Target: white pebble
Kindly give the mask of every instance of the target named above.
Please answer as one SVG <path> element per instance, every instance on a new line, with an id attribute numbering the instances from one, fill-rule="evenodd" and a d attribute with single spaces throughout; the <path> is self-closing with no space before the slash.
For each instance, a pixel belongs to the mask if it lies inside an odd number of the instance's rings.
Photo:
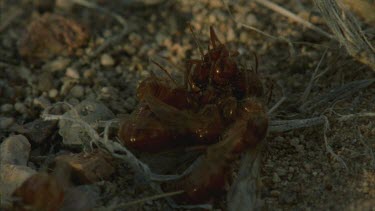
<path id="1" fill-rule="evenodd" d="M 78 74 L 77 70 L 74 69 L 70 67 L 66 69 L 66 76 L 74 79 L 79 79 L 80 77 L 79 72 Z"/>
<path id="2" fill-rule="evenodd" d="M 49 94 L 48 92 L 49 97 L 53 99 L 54 98 L 56 98 L 58 94 L 58 90 L 54 89 L 49 90 Z"/>
<path id="3" fill-rule="evenodd" d="M 105 66 L 113 66 L 115 63 L 114 59 L 108 54 L 104 54 L 102 55 L 100 60 L 102 65 Z"/>

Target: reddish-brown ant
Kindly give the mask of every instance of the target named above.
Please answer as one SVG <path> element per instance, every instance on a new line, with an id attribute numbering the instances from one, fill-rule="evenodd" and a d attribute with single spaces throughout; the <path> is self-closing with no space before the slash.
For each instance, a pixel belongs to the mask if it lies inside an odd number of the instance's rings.
<path id="1" fill-rule="evenodd" d="M 268 126 L 268 121 L 266 109 L 258 99 L 263 95 L 262 85 L 257 75 L 257 58 L 256 62 L 255 73 L 239 68 L 235 60 L 238 53 L 229 51 L 226 46 L 219 41 L 212 27 L 210 27 L 210 42 L 212 46 L 205 55 L 201 50 L 202 58 L 199 60 L 188 60 L 185 82 L 185 86 L 180 86 L 175 83 L 166 70 L 157 64 L 161 68 L 167 72 L 169 78 L 159 78 L 153 75 L 141 82 L 137 90 L 137 94 L 140 104 L 130 116 L 122 122 L 118 135 L 124 144 L 141 151 L 158 151 L 180 146 L 208 145 L 203 156 L 194 167 L 191 172 L 178 180 L 163 184 L 164 190 L 184 190 L 184 193 L 175 199 L 187 203 L 201 203 L 209 200 L 217 194 L 223 193 L 228 180 L 231 174 L 232 162 L 243 152 L 256 146 L 265 137 Z"/>

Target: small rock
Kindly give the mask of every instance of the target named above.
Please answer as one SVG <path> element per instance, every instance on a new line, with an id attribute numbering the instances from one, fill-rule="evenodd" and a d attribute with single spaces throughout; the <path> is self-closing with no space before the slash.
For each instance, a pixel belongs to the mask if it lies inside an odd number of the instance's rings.
<path id="1" fill-rule="evenodd" d="M 255 26 L 257 25 L 258 21 L 255 15 L 253 14 L 248 14 L 246 18 L 246 22 L 248 25 Z"/>
<path id="2" fill-rule="evenodd" d="M 53 99 L 57 97 L 58 93 L 58 90 L 54 89 L 51 89 L 48 93 L 49 97 Z"/>
<path id="3" fill-rule="evenodd" d="M 290 140 L 290 143 L 291 145 L 296 147 L 299 143 L 299 139 L 298 138 L 294 138 Z"/>
<path id="4" fill-rule="evenodd" d="M 23 114 L 25 114 L 27 112 L 27 108 L 23 103 L 19 102 L 17 102 L 14 106 L 15 110 L 20 113 Z"/>
<path id="5" fill-rule="evenodd" d="M 1 200 L 5 199 L 6 197 L 10 197 L 14 190 L 22 185 L 22 183 L 34 174 L 36 174 L 36 171 L 26 166 L 15 165 L 7 164 L 2 164 L 0 168 L 0 190 Z"/>
<path id="6" fill-rule="evenodd" d="M 275 197 L 279 197 L 280 195 L 280 191 L 274 190 L 271 191 L 271 196 Z"/>
<path id="7" fill-rule="evenodd" d="M 280 203 L 285 204 L 292 204 L 296 202 L 297 196 L 295 192 L 282 192 L 284 193 L 280 195 L 279 199 Z"/>
<path id="8" fill-rule="evenodd" d="M 45 64 L 42 69 L 45 70 L 53 72 L 58 71 L 64 70 L 70 64 L 71 60 L 68 58 L 61 58 L 61 57 L 57 59 L 52 61 Z"/>
<path id="9" fill-rule="evenodd" d="M 114 59 L 108 54 L 104 54 L 102 55 L 100 60 L 102 65 L 105 66 L 113 66 L 115 63 Z"/>
<path id="10" fill-rule="evenodd" d="M 79 85 L 77 85 L 73 87 L 70 91 L 70 92 L 73 97 L 80 98 L 84 96 L 84 87 Z"/>
<path id="11" fill-rule="evenodd" d="M 18 50 L 20 55 L 24 58 L 33 63 L 38 63 L 46 61 L 52 57 L 62 55 L 73 55 L 75 51 L 74 50 L 86 44 L 89 37 L 85 28 L 75 21 L 56 14 L 45 13 L 44 15 L 37 18 L 31 22 L 27 28 L 27 31 L 23 35 L 19 41 Z"/>
<path id="12" fill-rule="evenodd" d="M 0 129 L 5 129 L 9 128 L 15 121 L 14 118 L 8 117 L 0 117 Z"/>
<path id="13" fill-rule="evenodd" d="M 28 178 L 24 181 L 20 187 L 19 187 L 13 192 L 12 197 L 19 199 L 13 203 L 13 210 L 23 210 L 24 206 L 31 210 L 60 210 L 64 200 L 64 190 L 62 186 L 56 178 L 46 173 L 37 173 Z"/>
<path id="14" fill-rule="evenodd" d="M 287 174 L 287 170 L 283 168 L 279 167 L 281 168 L 277 168 L 276 171 L 279 176 L 283 176 Z"/>
<path id="15" fill-rule="evenodd" d="M 272 179 L 272 180 L 274 183 L 278 183 L 282 181 L 281 180 L 278 174 L 276 173 L 274 173 Z"/>
<path id="16" fill-rule="evenodd" d="M 91 69 L 86 69 L 88 70 L 85 70 L 83 74 L 84 78 L 88 79 L 93 77 L 95 74 L 95 70 Z"/>
<path id="17" fill-rule="evenodd" d="M 47 91 L 53 88 L 53 77 L 51 73 L 47 71 L 38 76 L 38 82 L 37 86 L 38 90 L 43 91 L 41 92 Z"/>
<path id="18" fill-rule="evenodd" d="M 34 105 L 44 109 L 50 106 L 51 104 L 51 102 L 47 99 L 44 97 L 37 97 L 39 98 L 34 98 L 33 103 Z"/>
<path id="19" fill-rule="evenodd" d="M 5 113 L 7 113 L 13 110 L 13 108 L 14 108 L 12 104 L 3 104 L 1 107 L 1 111 Z"/>
<path id="20" fill-rule="evenodd" d="M 312 165 L 308 163 L 305 163 L 304 166 L 305 169 L 309 174 L 312 170 Z"/>
<path id="21" fill-rule="evenodd" d="M 62 10 L 70 11 L 74 5 L 74 1 L 70 0 L 56 0 L 55 4 L 57 8 L 64 9 Z"/>
<path id="22" fill-rule="evenodd" d="M 68 93 L 69 93 L 70 89 L 74 86 L 75 83 L 76 85 L 76 80 L 74 79 L 67 79 L 63 81 L 63 85 L 61 87 L 60 91 L 60 95 L 64 96 L 65 95 Z"/>
<path id="23" fill-rule="evenodd" d="M 299 145 L 295 146 L 295 147 L 298 153 L 303 154 L 301 155 L 305 154 L 304 146 L 302 145 Z"/>
<path id="24" fill-rule="evenodd" d="M 114 169 L 110 163 L 105 159 L 111 159 L 103 153 L 99 152 L 94 152 L 89 154 L 85 153 L 76 154 L 70 155 L 61 155 L 55 158 L 55 162 L 58 166 L 58 164 L 66 164 L 70 167 L 72 171 L 73 177 L 80 181 L 73 181 L 82 184 L 89 184 L 103 180 L 107 179 L 114 173 Z"/>
<path id="25" fill-rule="evenodd" d="M 48 139 L 53 134 L 55 130 L 57 125 L 57 121 L 45 121 L 41 119 L 37 119 L 32 122 L 26 123 L 23 127 L 23 131 L 18 131 L 28 137 L 33 143 L 41 144 L 42 143 Z"/>
<path id="26" fill-rule="evenodd" d="M 26 165 L 28 160 L 31 147 L 31 146 L 29 142 L 25 136 L 21 135 L 15 135 L 7 138 L 1 143 L 0 148 L 0 165 L 8 164 L 17 165 Z"/>
<path id="27" fill-rule="evenodd" d="M 66 71 L 65 75 L 70 78 L 77 79 L 81 78 L 80 77 L 80 76 L 76 69 L 74 69 L 70 67 L 66 69 Z"/>
<path id="28" fill-rule="evenodd" d="M 79 185 L 81 186 L 72 187 L 66 190 L 63 205 L 61 209 L 66 211 L 71 210 L 93 210 L 94 206 L 95 208 L 97 204 L 97 202 L 100 198 L 100 193 L 101 191 L 99 187 L 91 185 Z"/>
<path id="29" fill-rule="evenodd" d="M 124 107 L 128 110 L 130 110 L 128 111 L 134 110 L 135 104 L 136 106 L 136 100 L 132 97 L 128 97 L 130 98 L 127 98 L 124 104 Z"/>
<path id="30" fill-rule="evenodd" d="M 280 136 L 277 136 L 277 138 L 276 136 L 274 140 L 277 142 L 283 142 L 285 140 L 284 137 Z"/>
<path id="31" fill-rule="evenodd" d="M 115 118 L 114 114 L 102 103 L 97 101 L 85 100 L 79 104 L 74 107 L 79 114 L 81 119 L 89 124 L 95 128 L 95 126 L 98 121 L 109 120 Z M 76 146 L 82 146 L 82 143 L 89 143 L 90 139 L 85 131 L 87 130 L 79 123 L 65 120 L 59 120 L 59 133 L 63 138 L 63 142 L 65 145 Z M 71 110 L 64 114 L 65 117 L 73 118 L 77 118 L 75 112 Z"/>

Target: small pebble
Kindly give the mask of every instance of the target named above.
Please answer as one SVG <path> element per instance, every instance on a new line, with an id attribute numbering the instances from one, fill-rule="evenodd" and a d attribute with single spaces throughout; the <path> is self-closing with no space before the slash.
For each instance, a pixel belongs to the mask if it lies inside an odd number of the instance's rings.
<path id="1" fill-rule="evenodd" d="M 279 176 L 283 176 L 287 174 L 287 170 L 283 168 L 279 167 L 281 168 L 277 168 L 276 171 Z"/>
<path id="2" fill-rule="evenodd" d="M 66 76 L 74 79 L 79 79 L 80 77 L 79 72 L 78 74 L 77 70 L 74 69 L 70 67 L 68 68 L 67 68 L 66 72 Z"/>
<path id="3" fill-rule="evenodd" d="M 70 0 L 56 0 L 56 3 L 55 4 L 57 8 L 69 11 L 71 10 L 74 4 L 74 1 Z"/>
<path id="4" fill-rule="evenodd" d="M 304 146 L 302 145 L 299 145 L 295 146 L 295 147 L 298 153 L 303 154 L 301 155 L 305 154 Z"/>
<path id="5" fill-rule="evenodd" d="M 95 70 L 91 69 L 86 69 L 88 70 L 85 70 L 83 74 L 84 78 L 89 79 L 87 78 L 92 78 L 95 74 Z"/>
<path id="6" fill-rule="evenodd" d="M 66 58 L 59 58 L 51 62 L 45 64 L 43 67 L 44 70 L 52 71 L 52 72 L 64 70 L 70 63 L 71 62 L 70 59 Z"/>
<path id="7" fill-rule="evenodd" d="M 73 87 L 70 91 L 70 92 L 73 97 L 80 98 L 84 96 L 84 87 L 79 85 L 77 85 Z"/>
<path id="8" fill-rule="evenodd" d="M 274 183 L 278 183 L 282 181 L 281 180 L 278 174 L 276 173 L 274 173 L 272 179 L 272 180 Z"/>
<path id="9" fill-rule="evenodd" d="M 306 164 L 305 162 L 304 167 L 307 172 L 311 172 L 312 168 L 312 165 L 307 163 Z"/>
<path id="10" fill-rule="evenodd" d="M 48 93 L 49 97 L 53 99 L 57 97 L 58 93 L 58 90 L 54 89 L 51 89 Z"/>
<path id="11" fill-rule="evenodd" d="M 282 192 L 284 193 L 280 195 L 279 200 L 282 204 L 291 204 L 295 203 L 295 202 L 297 198 L 297 196 L 295 192 Z"/>
<path id="12" fill-rule="evenodd" d="M 51 73 L 49 72 L 44 72 L 38 76 L 38 82 L 37 86 L 39 90 L 43 92 L 43 91 L 47 91 L 53 88 L 53 77 Z"/>
<path id="13" fill-rule="evenodd" d="M 22 185 L 23 182 L 31 176 L 36 173 L 34 170 L 26 166 L 15 165 L 9 164 L 2 164 L 0 168 L 0 196 L 5 198 L 10 196 L 13 193 L 15 189 Z"/>
<path id="14" fill-rule="evenodd" d="M 39 107 L 44 109 L 50 106 L 51 104 L 51 102 L 47 99 L 44 97 L 37 97 L 39 98 L 34 98 L 33 100 L 33 104 Z"/>
<path id="15" fill-rule="evenodd" d="M 102 55 L 100 60 L 102 65 L 105 66 L 113 66 L 115 63 L 114 59 L 108 54 L 104 54 Z"/>
<path id="16" fill-rule="evenodd" d="M 28 140 L 25 136 L 21 135 L 15 135 L 7 138 L 1 143 L 0 148 L 0 165 L 8 164 L 17 165 L 26 165 L 28 160 L 31 147 L 31 146 Z"/>
<path id="17" fill-rule="evenodd" d="M 14 118 L 8 117 L 0 117 L 0 129 L 5 129 L 9 128 L 15 121 Z"/>
<path id="18" fill-rule="evenodd" d="M 293 146 L 297 146 L 299 143 L 299 139 L 298 138 L 294 138 L 290 140 L 290 144 Z"/>
<path id="19" fill-rule="evenodd" d="M 280 195 L 280 191 L 274 190 L 271 191 L 271 196 L 275 197 L 279 197 Z"/>
<path id="20" fill-rule="evenodd" d="M 128 110 L 133 110 L 136 104 L 136 100 L 132 97 L 128 97 L 130 98 L 127 98 L 124 104 L 124 107 Z"/>
<path id="21" fill-rule="evenodd" d="M 27 112 L 27 108 L 26 107 L 23 103 L 17 102 L 14 106 L 15 110 L 20 113 L 23 114 Z"/>
<path id="22" fill-rule="evenodd" d="M 9 112 L 13 110 L 13 105 L 11 104 L 5 104 L 1 106 L 1 111 L 5 113 Z"/>

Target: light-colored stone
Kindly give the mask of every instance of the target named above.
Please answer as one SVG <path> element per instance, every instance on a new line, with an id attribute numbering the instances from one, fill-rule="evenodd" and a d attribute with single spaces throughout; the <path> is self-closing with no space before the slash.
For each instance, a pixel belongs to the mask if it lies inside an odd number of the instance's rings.
<path id="1" fill-rule="evenodd" d="M 66 69 L 66 73 L 65 75 L 70 78 L 77 79 L 81 78 L 80 77 L 80 76 L 77 70 L 73 68 L 70 67 Z"/>
<path id="2" fill-rule="evenodd" d="M 26 165 L 28 160 L 31 147 L 31 146 L 28 140 L 25 136 L 21 135 L 15 135 L 7 138 L 1 143 L 0 148 L 0 165 L 8 164 L 19 165 Z"/>
<path id="3" fill-rule="evenodd" d="M 33 102 L 34 105 L 44 109 L 50 106 L 51 104 L 51 102 L 47 99 L 44 97 L 37 97 L 39 98 L 35 98 L 34 97 Z"/>
<path id="4" fill-rule="evenodd" d="M 58 71 L 64 70 L 70 63 L 72 61 L 68 58 L 57 58 L 57 59 L 47 63 L 43 66 L 43 69 L 49 71 L 53 72 Z"/>
<path id="5" fill-rule="evenodd" d="M 14 107 L 16 111 L 22 114 L 26 113 L 27 112 L 27 108 L 23 103 L 19 102 L 15 103 Z"/>
<path id="6" fill-rule="evenodd" d="M 36 171 L 26 166 L 15 165 L 9 164 L 2 164 L 0 168 L 0 192 L 1 200 L 4 200 L 12 194 L 16 188 L 20 187 L 23 183 L 26 180 L 33 175 L 36 174 Z"/>
<path id="7" fill-rule="evenodd" d="M 84 96 L 84 87 L 81 86 L 81 85 L 77 85 L 73 87 L 70 91 L 70 92 L 73 97 L 80 98 Z"/>
<path id="8" fill-rule="evenodd" d="M 100 60 L 102 65 L 105 66 L 113 66 L 115 63 L 114 59 L 108 54 L 102 54 Z"/>
<path id="9" fill-rule="evenodd" d="M 14 118 L 8 117 L 0 117 L 0 129 L 5 129 L 9 128 L 15 121 Z"/>
<path id="10" fill-rule="evenodd" d="M 57 97 L 58 93 L 58 90 L 56 89 L 51 89 L 48 93 L 49 97 L 53 99 Z"/>
<path id="11" fill-rule="evenodd" d="M 89 124 L 95 128 L 96 122 L 104 120 L 109 120 L 115 118 L 114 114 L 103 104 L 97 101 L 85 100 L 79 104 L 74 107 L 79 114 L 81 119 Z M 85 129 L 80 123 L 64 120 L 59 120 L 59 133 L 63 138 L 63 142 L 65 145 L 76 146 L 80 146 L 84 143 L 88 143 L 91 139 L 87 134 Z M 64 116 L 74 119 L 77 118 L 75 112 L 71 110 L 65 113 Z"/>
<path id="12" fill-rule="evenodd" d="M 14 107 L 13 106 L 12 104 L 3 104 L 1 107 L 1 111 L 5 113 L 12 111 Z"/>

